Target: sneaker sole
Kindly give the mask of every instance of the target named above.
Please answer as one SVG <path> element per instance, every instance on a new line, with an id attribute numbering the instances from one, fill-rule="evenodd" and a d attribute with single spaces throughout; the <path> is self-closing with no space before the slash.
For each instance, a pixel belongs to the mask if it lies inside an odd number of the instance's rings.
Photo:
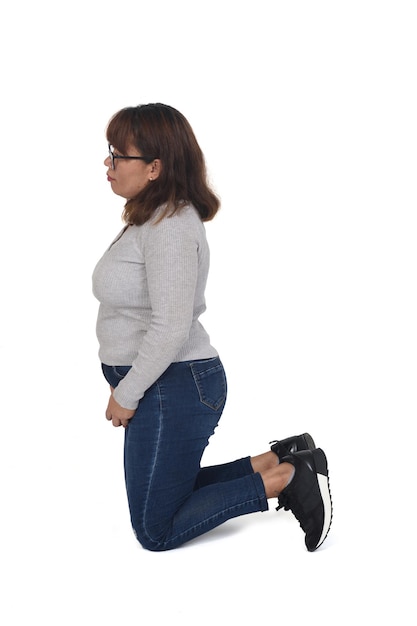
<path id="1" fill-rule="evenodd" d="M 333 514 L 332 502 L 329 482 L 327 460 L 325 455 L 322 449 L 315 449 L 313 453 L 317 479 L 321 497 L 323 502 L 324 512 L 324 516 L 322 532 L 319 540 L 315 548 L 311 551 L 315 550 L 323 543 L 327 536 L 332 522 Z"/>

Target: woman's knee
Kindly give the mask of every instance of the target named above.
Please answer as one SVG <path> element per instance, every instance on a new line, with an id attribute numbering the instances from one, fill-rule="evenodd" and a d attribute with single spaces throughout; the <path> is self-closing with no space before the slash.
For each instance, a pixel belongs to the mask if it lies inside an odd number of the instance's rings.
<path id="1" fill-rule="evenodd" d="M 148 551 L 157 552 L 162 551 L 166 551 L 170 549 L 167 539 L 167 532 L 160 531 L 157 533 L 150 533 L 149 531 L 145 530 L 142 524 L 136 524 L 132 521 L 132 526 L 134 534 L 141 547 Z"/>

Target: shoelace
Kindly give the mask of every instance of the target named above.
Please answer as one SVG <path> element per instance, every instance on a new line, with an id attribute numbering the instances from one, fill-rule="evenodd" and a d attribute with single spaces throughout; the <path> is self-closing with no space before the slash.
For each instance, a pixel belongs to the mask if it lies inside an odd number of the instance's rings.
<path id="1" fill-rule="evenodd" d="M 278 507 L 276 507 L 277 512 L 278 511 L 283 508 L 287 511 L 291 510 L 294 515 L 295 516 L 304 532 L 306 532 L 305 527 L 301 520 L 303 516 L 302 512 L 300 507 L 298 507 L 293 503 L 291 507 L 291 501 L 290 497 L 286 494 L 281 493 L 278 498 Z"/>

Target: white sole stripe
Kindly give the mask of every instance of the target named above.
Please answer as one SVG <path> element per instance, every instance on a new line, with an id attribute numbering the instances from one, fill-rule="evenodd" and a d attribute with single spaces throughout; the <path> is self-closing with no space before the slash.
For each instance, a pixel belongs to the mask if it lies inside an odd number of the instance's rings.
<path id="1" fill-rule="evenodd" d="M 332 518 L 332 505 L 329 486 L 328 477 L 322 474 L 318 473 L 316 474 L 320 491 L 323 502 L 324 508 L 324 516 L 323 527 L 320 539 L 318 542 L 316 547 L 320 546 L 326 537 L 330 527 Z"/>

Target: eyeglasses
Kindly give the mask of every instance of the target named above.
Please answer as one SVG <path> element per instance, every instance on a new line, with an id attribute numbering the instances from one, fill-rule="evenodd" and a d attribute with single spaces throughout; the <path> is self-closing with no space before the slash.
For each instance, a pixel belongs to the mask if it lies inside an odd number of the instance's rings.
<path id="1" fill-rule="evenodd" d="M 111 169 L 114 170 L 115 168 L 115 160 L 118 159 L 140 160 L 148 161 L 149 162 L 153 160 L 154 159 L 146 156 L 129 156 L 114 154 L 114 147 L 110 144 L 108 144 L 109 154 L 110 159 L 111 163 Z"/>

